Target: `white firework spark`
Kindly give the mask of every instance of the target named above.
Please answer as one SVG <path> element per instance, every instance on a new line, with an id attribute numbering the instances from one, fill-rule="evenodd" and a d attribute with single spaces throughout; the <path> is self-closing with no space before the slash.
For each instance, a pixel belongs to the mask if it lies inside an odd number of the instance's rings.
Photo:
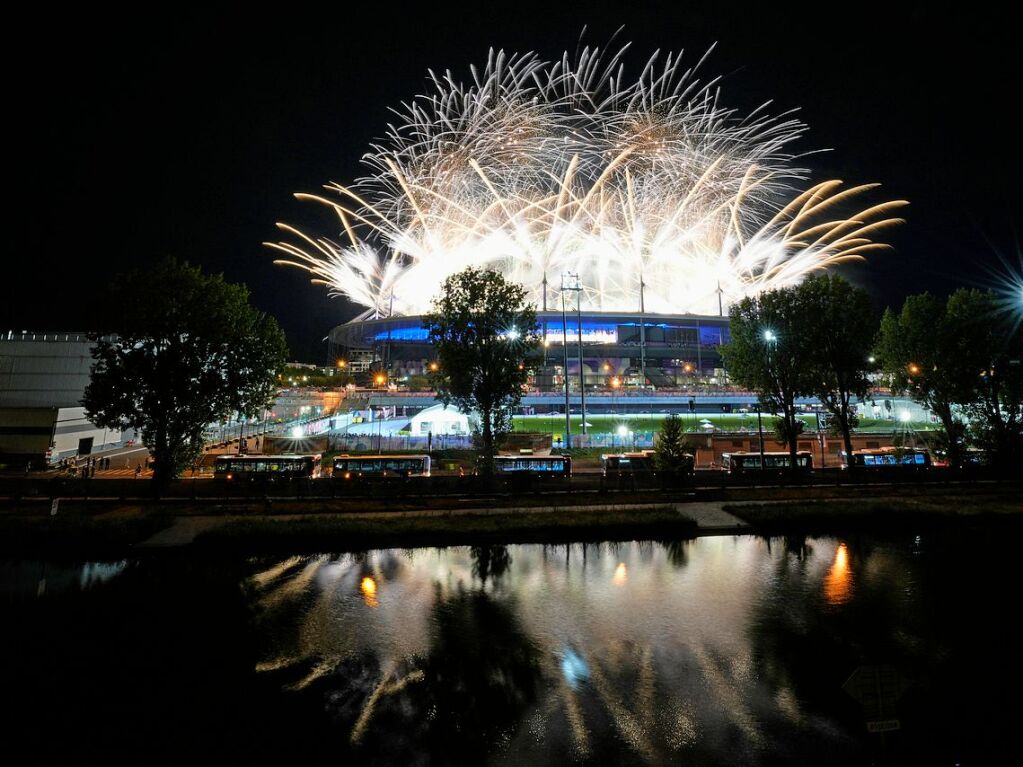
<path id="1" fill-rule="evenodd" d="M 350 186 L 330 184 L 325 195 L 296 195 L 331 207 L 340 219 L 343 241 L 334 242 L 279 224 L 292 240 L 266 244 L 288 256 L 276 262 L 303 268 L 333 292 L 367 308 L 360 318 L 427 312 L 444 279 L 470 265 L 494 268 L 527 288 L 536 304 L 543 307 L 564 272 L 579 273 L 587 310 L 712 314 L 745 296 L 797 283 L 808 274 L 888 246 L 873 240 L 877 232 L 902 220 L 891 215 L 906 201 L 887 201 L 845 218 L 835 210 L 877 185 L 846 187 L 834 179 L 798 191 L 807 174 L 789 147 L 807 128 L 790 113 L 772 116 L 766 104 L 744 117 L 720 105 L 716 81 L 701 82 L 695 68 L 683 69 L 680 55 L 652 56 L 638 79 L 626 82 L 622 60 L 627 46 L 607 56 L 594 47 L 551 64 L 535 56 L 491 52 L 482 71 L 473 68 L 467 86 L 446 73 L 430 73 L 432 92 L 401 106 L 383 141 L 362 159 L 370 173 Z"/>

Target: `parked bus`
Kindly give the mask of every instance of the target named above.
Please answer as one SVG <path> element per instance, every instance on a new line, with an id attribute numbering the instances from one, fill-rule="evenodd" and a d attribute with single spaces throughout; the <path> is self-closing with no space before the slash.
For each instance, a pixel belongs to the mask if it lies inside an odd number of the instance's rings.
<path id="1" fill-rule="evenodd" d="M 335 479 L 349 480 L 355 478 L 378 477 L 429 477 L 431 472 L 431 459 L 429 455 L 420 454 L 416 455 L 390 455 L 360 456 L 338 455 L 333 460 L 333 475 Z"/>
<path id="2" fill-rule="evenodd" d="M 643 474 L 655 474 L 657 470 L 655 451 L 651 450 L 646 450 L 639 452 L 632 452 L 617 454 L 605 454 L 601 456 L 603 475 L 609 477 Z M 695 457 L 687 452 L 683 457 L 683 466 L 678 473 L 690 476 L 694 475 L 695 463 Z"/>
<path id="3" fill-rule="evenodd" d="M 495 459 L 495 469 L 498 474 L 537 474 L 545 476 L 571 476 L 572 472 L 571 456 L 555 455 L 497 455 Z"/>
<path id="4" fill-rule="evenodd" d="M 605 454 L 601 456 L 602 467 L 604 475 L 650 473 L 655 472 L 655 464 L 653 455 L 645 452 L 631 452 L 618 454 Z"/>
<path id="5" fill-rule="evenodd" d="M 250 455 L 222 455 L 217 457 L 214 464 L 214 478 L 226 481 L 264 480 L 269 481 L 300 478 L 316 478 L 320 476 L 321 458 L 320 454 L 310 455 Z"/>
<path id="6" fill-rule="evenodd" d="M 889 468 L 911 470 L 921 470 L 928 469 L 933 465 L 928 450 L 915 449 L 879 448 L 881 449 L 872 449 L 854 450 L 850 457 L 845 451 L 841 451 L 839 455 L 843 469 L 847 469 L 850 465 L 867 469 L 885 469 Z"/>
<path id="7" fill-rule="evenodd" d="M 769 472 L 778 472 L 785 471 L 791 468 L 791 455 L 787 452 L 763 452 L 763 466 L 761 466 L 761 454 L 757 452 L 741 452 L 726 453 L 722 454 L 722 469 L 731 474 L 740 474 L 764 471 Z M 796 471 L 807 472 L 813 468 L 813 458 L 811 452 L 801 451 L 796 454 Z"/>

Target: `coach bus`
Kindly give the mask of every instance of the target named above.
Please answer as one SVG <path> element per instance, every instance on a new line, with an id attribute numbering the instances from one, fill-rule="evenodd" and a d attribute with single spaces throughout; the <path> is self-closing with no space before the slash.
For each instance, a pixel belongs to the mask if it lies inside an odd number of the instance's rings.
<path id="1" fill-rule="evenodd" d="M 319 478 L 321 458 L 320 454 L 310 455 L 249 455 L 222 455 L 217 457 L 214 464 L 214 478 L 226 481 L 264 480 L 269 481 L 302 478 Z"/>
<path id="2" fill-rule="evenodd" d="M 431 473 L 431 459 L 429 455 L 419 454 L 415 455 L 390 455 L 360 456 L 338 455 L 333 460 L 333 475 L 335 479 L 349 480 L 355 478 L 382 477 L 429 477 Z"/>
<path id="3" fill-rule="evenodd" d="M 930 468 L 932 464 L 929 451 L 920 449 L 909 449 L 882 448 L 878 449 L 866 449 L 853 451 L 851 457 L 842 450 L 839 455 L 843 469 L 848 469 L 850 465 L 858 468 L 875 469 L 925 470 Z"/>
<path id="4" fill-rule="evenodd" d="M 630 452 L 618 454 L 607 454 L 601 455 L 602 470 L 605 476 L 619 474 L 651 473 L 655 471 L 655 464 L 653 455 L 645 452 Z"/>
<path id="5" fill-rule="evenodd" d="M 536 474 L 546 476 L 572 476 L 572 466 L 571 457 L 560 455 L 499 455 L 494 457 L 496 473 L 501 474 Z"/>
<path id="6" fill-rule="evenodd" d="M 763 452 L 763 465 L 761 465 L 761 452 L 734 452 L 722 454 L 722 469 L 731 474 L 742 474 L 765 471 L 769 473 L 786 471 L 792 467 L 791 456 L 789 452 Z M 809 472 L 813 467 L 813 455 L 809 452 L 801 451 L 796 454 L 795 469 L 799 472 Z"/>

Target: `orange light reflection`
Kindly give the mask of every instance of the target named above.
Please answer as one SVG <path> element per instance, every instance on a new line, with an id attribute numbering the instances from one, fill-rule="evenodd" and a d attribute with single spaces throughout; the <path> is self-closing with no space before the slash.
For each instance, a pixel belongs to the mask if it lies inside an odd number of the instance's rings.
<path id="1" fill-rule="evenodd" d="M 613 583 L 617 586 L 624 585 L 627 579 L 627 568 L 625 563 L 621 562 L 616 567 L 613 578 Z"/>
<path id="2" fill-rule="evenodd" d="M 824 580 L 824 592 L 826 600 L 829 604 L 836 605 L 844 604 L 849 601 L 852 591 L 852 574 L 848 564 L 848 553 L 846 543 L 841 543 L 836 551 L 833 563 Z"/>
<path id="3" fill-rule="evenodd" d="M 366 605 L 372 608 L 376 608 L 380 605 L 376 597 L 377 585 L 375 581 L 372 577 L 366 576 L 361 580 L 360 587 Z"/>

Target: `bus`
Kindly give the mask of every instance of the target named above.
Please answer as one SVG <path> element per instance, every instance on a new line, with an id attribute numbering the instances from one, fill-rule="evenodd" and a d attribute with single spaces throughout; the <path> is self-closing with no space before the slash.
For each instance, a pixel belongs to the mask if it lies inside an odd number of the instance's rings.
<path id="1" fill-rule="evenodd" d="M 602 469 L 605 476 L 617 474 L 650 473 L 655 471 L 655 465 L 653 455 L 645 452 L 630 452 L 618 454 L 605 454 L 601 456 Z"/>
<path id="2" fill-rule="evenodd" d="M 858 468 L 875 469 L 887 469 L 892 468 L 908 470 L 923 470 L 928 469 L 933 465 L 928 451 L 921 449 L 897 449 L 889 447 L 887 448 L 855 450 L 850 457 L 844 450 L 839 453 L 842 469 L 848 469 L 851 465 Z"/>
<path id="3" fill-rule="evenodd" d="M 764 470 L 768 472 L 780 472 L 791 468 L 791 455 L 787 452 L 763 452 L 763 466 L 761 466 L 761 454 L 757 452 L 747 452 L 741 451 L 722 454 L 722 469 L 729 474 L 741 474 L 751 472 L 758 472 Z M 796 453 L 796 470 L 800 472 L 809 472 L 813 467 L 813 455 L 805 450 Z"/>
<path id="4" fill-rule="evenodd" d="M 357 478 L 380 477 L 429 477 L 431 473 L 431 457 L 425 454 L 415 455 L 381 455 L 361 456 L 339 455 L 333 459 L 333 471 L 332 476 L 336 479 L 349 480 Z"/>
<path id="5" fill-rule="evenodd" d="M 214 478 L 226 481 L 257 481 L 261 480 L 270 481 L 300 478 L 319 478 L 321 469 L 321 458 L 320 454 L 310 455 L 222 455 L 217 457 L 214 464 Z"/>
<path id="6" fill-rule="evenodd" d="M 571 456 L 558 455 L 498 455 L 494 457 L 496 473 L 501 474 L 536 474 L 546 476 L 571 476 L 572 472 Z"/>

